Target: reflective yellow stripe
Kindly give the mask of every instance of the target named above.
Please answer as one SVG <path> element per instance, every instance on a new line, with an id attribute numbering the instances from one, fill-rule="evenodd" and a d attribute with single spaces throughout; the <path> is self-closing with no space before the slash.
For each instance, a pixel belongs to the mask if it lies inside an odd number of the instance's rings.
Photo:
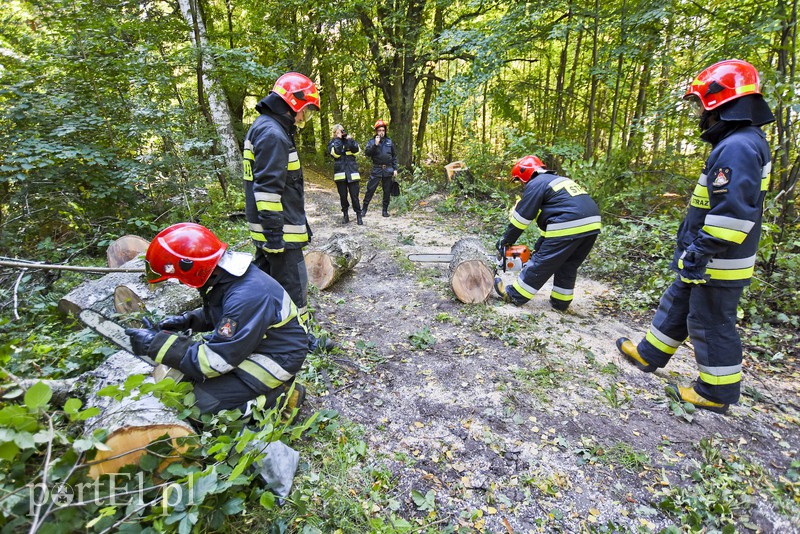
<path id="1" fill-rule="evenodd" d="M 246 181 L 254 181 L 254 174 L 253 176 L 251 161 L 245 159 L 243 162 L 243 179 Z"/>
<path id="2" fill-rule="evenodd" d="M 206 349 L 205 345 L 201 345 L 198 350 L 198 362 L 200 366 L 201 373 L 208 378 L 220 376 L 220 373 L 211 368 L 208 357 L 206 353 Z"/>
<path id="3" fill-rule="evenodd" d="M 336 181 L 340 181 L 346 179 L 346 173 L 342 172 L 338 173 L 335 173 L 334 176 L 334 180 Z"/>
<path id="4" fill-rule="evenodd" d="M 718 227 L 706 225 L 701 229 L 710 235 L 729 242 L 740 244 L 744 241 L 747 236 L 747 233 L 736 230 L 734 230 Z"/>
<path id="5" fill-rule="evenodd" d="M 252 376 L 268 387 L 272 389 L 276 388 L 284 383 L 276 378 L 267 371 L 257 364 L 249 360 L 245 360 L 237 367 L 241 370 Z"/>
<path id="6" fill-rule="evenodd" d="M 253 154 L 252 150 L 245 149 L 243 153 L 243 157 L 247 160 L 254 161 L 255 159 L 254 152 Z"/>
<path id="7" fill-rule="evenodd" d="M 269 329 L 281 327 L 287 323 L 292 319 L 297 316 L 298 311 L 295 305 L 289 296 L 288 293 L 284 292 L 282 303 L 281 318 L 283 319 L 278 323 L 270 326 Z"/>
<path id="8" fill-rule="evenodd" d="M 292 171 L 299 170 L 301 166 L 299 161 L 294 161 L 296 162 L 289 162 L 287 169 L 288 171 Z"/>
<path id="9" fill-rule="evenodd" d="M 658 339 L 648 330 L 645 340 L 662 352 L 667 354 L 672 355 L 677 351 L 677 347 L 673 347 L 668 345 L 664 343 Z"/>
<path id="10" fill-rule="evenodd" d="M 165 355 L 169 349 L 174 343 L 178 339 L 178 335 L 171 335 L 162 346 L 154 359 L 157 363 L 161 363 Z"/>
<path id="11" fill-rule="evenodd" d="M 748 84 L 750 85 L 746 85 L 739 87 L 736 88 L 736 93 L 739 94 L 746 92 L 752 92 L 756 91 L 756 88 L 755 84 Z"/>
<path id="12" fill-rule="evenodd" d="M 290 234 L 284 233 L 284 241 L 288 243 L 289 242 L 297 243 L 300 242 L 307 242 L 309 239 L 307 233 L 297 234 Z"/>
<path id="13" fill-rule="evenodd" d="M 710 204 L 707 187 L 698 183 L 695 187 L 692 194 L 691 205 L 693 207 L 704 209 L 710 209 Z"/>
<path id="14" fill-rule="evenodd" d="M 711 385 L 727 385 L 736 383 L 741 382 L 742 377 L 742 373 L 740 372 L 728 375 L 720 376 L 716 376 L 701 372 L 699 374 L 700 379 L 704 382 Z"/>
<path id="15" fill-rule="evenodd" d="M 768 177 L 764 177 L 766 178 L 762 178 L 760 190 L 763 191 L 768 191 L 770 182 L 770 178 Z"/>
<path id="16" fill-rule="evenodd" d="M 281 202 L 256 201 L 257 210 L 262 211 L 270 211 L 281 212 L 283 211 L 283 207 Z"/>
<path id="17" fill-rule="evenodd" d="M 556 300 L 567 301 L 572 301 L 574 297 L 575 296 L 571 294 L 567 295 L 559 293 L 555 291 L 552 291 L 550 297 L 556 299 Z"/>
<path id="18" fill-rule="evenodd" d="M 559 237 L 573 235 L 595 230 L 601 229 L 601 222 L 596 222 L 572 228 L 567 228 L 559 230 L 542 232 L 542 236 L 548 238 Z"/>
<path id="19" fill-rule="evenodd" d="M 526 284 L 525 284 L 518 279 L 513 283 L 512 287 L 525 297 L 529 299 L 533 298 L 536 292 L 535 289 L 532 293 L 529 289 L 533 289 Z"/>
<path id="20" fill-rule="evenodd" d="M 250 236 L 253 240 L 262 242 L 266 242 L 266 238 L 262 232 L 258 232 L 250 231 Z"/>
<path id="21" fill-rule="evenodd" d="M 710 276 L 712 280 L 743 280 L 752 278 L 754 271 L 754 267 L 748 267 L 750 268 L 736 269 L 719 269 L 707 268 L 705 273 Z"/>
<path id="22" fill-rule="evenodd" d="M 330 153 L 333 158 L 338 159 L 341 157 L 338 153 L 335 152 L 335 147 L 333 146 L 331 146 L 331 148 Z"/>

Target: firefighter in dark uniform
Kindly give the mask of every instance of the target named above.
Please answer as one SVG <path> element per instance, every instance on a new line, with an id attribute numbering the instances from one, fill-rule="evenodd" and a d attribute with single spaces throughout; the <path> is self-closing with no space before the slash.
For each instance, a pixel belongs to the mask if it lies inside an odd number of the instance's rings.
<path id="1" fill-rule="evenodd" d="M 742 348 L 736 325 L 738 300 L 753 275 L 761 229 L 763 202 L 768 189 L 771 164 L 770 148 L 760 127 L 773 121 L 774 116 L 760 93 L 758 72 L 748 62 L 727 59 L 702 71 L 691 84 L 684 98 L 696 105 L 700 119 L 701 139 L 711 145 L 711 151 L 693 191 L 687 213 L 678 230 L 676 249 L 671 266 L 679 275 L 663 295 L 645 338 L 637 344 L 626 338 L 617 339 L 617 346 L 627 360 L 646 373 L 666 365 L 678 348 L 687 338 L 691 339 L 700 376 L 691 387 L 667 386 L 667 393 L 675 399 L 691 403 L 701 408 L 723 413 L 740 398 Z"/>
<path id="2" fill-rule="evenodd" d="M 547 281 L 550 277 L 554 277 L 550 299 L 551 307 L 564 312 L 572 302 L 578 268 L 588 256 L 601 229 L 601 219 L 598 206 L 583 188 L 568 178 L 559 176 L 546 169 L 540 158 L 532 155 L 519 159 L 512 171 L 512 176 L 526 184 L 522 198 L 513 209 L 507 229 L 497 244 L 498 252 L 502 253 L 504 248 L 515 243 L 525 229 L 535 220 L 542 234 L 534 247 L 534 252 L 511 287 L 505 287 L 499 276 L 495 280 L 495 288 L 501 298 L 518 306 L 527 303 Z"/>
<path id="3" fill-rule="evenodd" d="M 343 223 L 350 223 L 349 214 L 348 191 L 356 216 L 358 225 L 363 225 L 359 196 L 359 185 L 360 177 L 356 155 L 360 149 L 358 143 L 347 133 L 342 125 L 338 124 L 333 127 L 333 137 L 327 147 L 328 154 L 334 159 L 334 178 L 340 198 L 340 203 L 343 214 Z"/>
<path id="4" fill-rule="evenodd" d="M 383 194 L 382 205 L 382 213 L 383 217 L 389 217 L 388 207 L 390 202 L 392 182 L 397 176 L 397 159 L 393 142 L 386 134 L 387 124 L 382 120 L 378 120 L 374 126 L 376 136 L 369 140 L 365 148 L 365 155 L 371 158 L 373 162 L 373 167 L 371 171 L 363 203 L 362 216 L 366 215 L 369 204 L 374 195 L 379 184 L 381 185 Z"/>
<path id="5" fill-rule="evenodd" d="M 306 219 L 304 200 L 304 179 L 294 139 L 297 128 L 302 128 L 313 112 L 319 110 L 319 93 L 314 83 L 302 74 L 291 72 L 281 76 L 276 82 L 271 92 L 256 105 L 256 110 L 260 113 L 246 135 L 244 146 L 244 160 L 245 206 L 250 236 L 256 247 L 255 264 L 280 283 L 295 303 L 304 322 L 308 320 L 307 297 L 308 276 L 302 249 L 308 244 L 312 235 Z M 313 349 L 317 340 L 310 338 Z"/>
<path id="6" fill-rule="evenodd" d="M 196 405 L 203 414 L 228 409 L 246 409 L 249 400 L 271 408 L 281 393 L 289 392 L 288 406 L 293 408 L 302 403 L 305 393 L 303 386 L 293 383 L 294 377 L 304 363 L 308 349 L 307 332 L 289 295 L 274 279 L 252 264 L 250 255 L 227 251 L 227 246 L 205 227 L 192 223 L 180 223 L 164 229 L 152 241 L 146 253 L 146 271 L 151 284 L 173 278 L 188 286 L 197 288 L 203 300 L 203 307 L 183 314 L 166 318 L 158 324 L 158 328 L 127 329 L 134 352 L 181 371 L 193 382 Z M 187 331 L 212 332 L 201 341 L 195 341 Z"/>

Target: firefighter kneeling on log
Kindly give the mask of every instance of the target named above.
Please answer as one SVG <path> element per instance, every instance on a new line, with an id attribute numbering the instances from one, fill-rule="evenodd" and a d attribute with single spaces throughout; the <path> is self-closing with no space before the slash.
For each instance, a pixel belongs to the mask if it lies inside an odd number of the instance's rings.
<path id="1" fill-rule="evenodd" d="M 249 254 L 228 251 L 227 246 L 205 227 L 192 223 L 180 223 L 164 229 L 153 239 L 146 253 L 146 271 L 148 280 L 153 284 L 173 277 L 186 285 L 198 289 L 203 301 L 203 307 L 180 315 L 168 317 L 160 322 L 157 328 L 127 329 L 134 353 L 148 356 L 157 362 L 179 370 L 194 382 L 196 405 L 203 414 L 238 408 L 246 413 L 249 401 L 270 408 L 281 395 L 288 392 L 287 410 L 297 407 L 304 401 L 305 389 L 292 381 L 304 362 L 308 349 L 308 334 L 289 295 L 276 281 L 253 264 Z M 212 332 L 202 341 L 195 341 L 188 332 Z"/>
<path id="2" fill-rule="evenodd" d="M 600 231 L 601 223 L 599 208 L 583 188 L 568 178 L 562 177 L 546 169 L 540 158 L 530 155 L 518 160 L 512 171 L 512 176 L 526 184 L 522 198 L 513 209 L 507 229 L 497 244 L 498 252 L 515 243 L 525 229 L 535 220 L 541 231 L 541 235 L 534 247 L 534 253 L 512 286 L 506 287 L 498 276 L 495 280 L 495 289 L 502 299 L 519 306 L 528 302 L 550 277 L 554 276 L 553 288 L 550 295 L 550 302 L 553 308 L 564 312 L 572 302 L 578 268 L 588 256 Z"/>

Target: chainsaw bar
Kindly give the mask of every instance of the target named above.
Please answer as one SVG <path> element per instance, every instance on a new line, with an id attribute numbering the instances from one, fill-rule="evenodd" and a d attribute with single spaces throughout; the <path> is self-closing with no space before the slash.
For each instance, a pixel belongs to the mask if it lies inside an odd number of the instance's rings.
<path id="1" fill-rule="evenodd" d="M 407 258 L 411 261 L 419 262 L 442 263 L 449 263 L 453 258 L 453 254 L 409 254 Z"/>

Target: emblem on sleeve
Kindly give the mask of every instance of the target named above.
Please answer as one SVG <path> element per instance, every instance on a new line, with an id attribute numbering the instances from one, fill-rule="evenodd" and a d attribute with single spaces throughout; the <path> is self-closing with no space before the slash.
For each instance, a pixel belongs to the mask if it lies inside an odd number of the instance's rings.
<path id="1" fill-rule="evenodd" d="M 220 337 L 227 338 L 231 338 L 235 334 L 237 325 L 236 321 L 228 317 L 224 317 L 221 321 L 219 326 L 217 332 Z"/>
<path id="2" fill-rule="evenodd" d="M 730 182 L 732 170 L 728 167 L 720 167 L 715 173 L 715 177 L 712 185 L 715 187 L 721 187 L 726 185 Z"/>

